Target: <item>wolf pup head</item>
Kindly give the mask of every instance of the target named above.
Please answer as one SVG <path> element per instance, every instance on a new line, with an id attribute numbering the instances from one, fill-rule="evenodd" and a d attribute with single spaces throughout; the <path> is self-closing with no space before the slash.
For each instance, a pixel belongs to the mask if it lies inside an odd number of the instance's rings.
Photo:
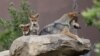
<path id="1" fill-rule="evenodd" d="M 38 21 L 39 14 L 38 13 L 34 15 L 31 15 L 29 16 L 29 20 L 33 22 L 34 21 Z"/>
<path id="2" fill-rule="evenodd" d="M 30 24 L 20 24 L 19 26 L 21 29 L 23 33 L 23 35 L 29 35 L 30 31 Z"/>
<path id="3" fill-rule="evenodd" d="M 37 24 L 39 15 L 38 13 L 34 15 L 30 15 L 29 19 L 31 24 L 34 26 Z"/>
<path id="4" fill-rule="evenodd" d="M 81 28 L 78 22 L 78 14 L 80 13 L 74 12 L 69 12 L 68 15 L 70 18 L 71 19 L 69 23 L 76 29 L 80 29 Z"/>

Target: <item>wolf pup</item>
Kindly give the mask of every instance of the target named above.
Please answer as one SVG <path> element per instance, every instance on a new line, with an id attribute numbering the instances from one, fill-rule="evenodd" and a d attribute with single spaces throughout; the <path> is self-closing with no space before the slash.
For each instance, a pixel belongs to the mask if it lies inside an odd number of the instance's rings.
<path id="1" fill-rule="evenodd" d="M 24 36 L 30 35 L 30 24 L 20 24 L 19 27 L 20 27 L 22 31 Z"/>
<path id="2" fill-rule="evenodd" d="M 34 15 L 30 15 L 29 17 L 30 23 L 30 30 L 32 35 L 37 35 L 39 30 L 39 25 L 38 20 L 39 14 L 38 13 Z"/>
<path id="3" fill-rule="evenodd" d="M 81 28 L 77 21 L 78 19 L 78 15 L 77 17 L 78 13 L 76 12 L 70 12 L 66 14 L 65 14 L 59 19 L 50 24 L 46 26 L 40 31 L 39 35 L 52 34 L 61 32 L 64 27 L 66 26 L 68 29 L 73 28 L 76 30 L 76 29 L 80 29 Z"/>

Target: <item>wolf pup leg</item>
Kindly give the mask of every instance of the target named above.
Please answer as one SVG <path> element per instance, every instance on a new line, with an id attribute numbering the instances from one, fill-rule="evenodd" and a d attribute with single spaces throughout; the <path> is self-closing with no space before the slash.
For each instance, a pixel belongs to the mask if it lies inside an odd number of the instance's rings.
<path id="1" fill-rule="evenodd" d="M 64 28 L 61 33 L 70 37 L 76 40 L 77 40 L 82 44 L 84 44 L 80 37 L 79 36 L 74 34 L 69 31 L 69 29 L 65 28 Z"/>

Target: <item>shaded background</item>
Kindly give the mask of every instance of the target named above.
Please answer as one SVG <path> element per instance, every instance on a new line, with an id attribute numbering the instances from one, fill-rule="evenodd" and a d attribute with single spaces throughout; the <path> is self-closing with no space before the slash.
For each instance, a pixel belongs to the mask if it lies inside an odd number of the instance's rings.
<path id="1" fill-rule="evenodd" d="M 64 13 L 72 11 L 73 1 L 74 0 L 29 0 L 30 4 L 32 9 L 36 10 L 40 15 L 39 19 L 39 23 L 42 30 L 43 26 L 44 26 L 54 21 L 55 20 L 59 19 Z M 79 23 L 80 23 L 82 29 L 78 30 L 79 35 L 85 38 L 86 38 L 90 39 L 92 43 L 95 43 L 100 41 L 100 37 L 99 39 L 100 33 L 95 27 L 87 26 L 82 16 L 80 15 L 79 19 Z M 6 18 L 10 18 L 8 14 L 8 7 L 9 1 L 7 0 L 0 0 L 0 16 Z M 91 8 L 92 6 L 92 0 L 79 0 L 77 1 L 78 3 L 78 7 L 79 5 L 78 10 L 81 11 L 86 10 L 86 8 Z M 20 0 L 13 0 L 15 4 L 16 7 L 18 7 L 20 2 Z"/>

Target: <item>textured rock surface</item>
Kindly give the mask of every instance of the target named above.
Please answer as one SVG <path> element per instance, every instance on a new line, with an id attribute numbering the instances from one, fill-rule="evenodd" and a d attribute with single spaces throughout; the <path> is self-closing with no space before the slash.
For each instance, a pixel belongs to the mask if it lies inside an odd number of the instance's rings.
<path id="1" fill-rule="evenodd" d="M 39 36 L 33 35 L 35 36 L 31 35 L 29 36 L 25 36 L 19 37 L 19 38 L 15 40 L 11 46 L 10 51 L 10 55 L 13 56 L 76 56 L 87 53 L 90 49 L 90 47 L 91 45 L 89 40 L 87 39 L 82 39 L 84 43 L 85 44 L 81 44 L 77 41 L 67 36 L 60 34 L 52 34 L 50 35 L 45 35 Z"/>

